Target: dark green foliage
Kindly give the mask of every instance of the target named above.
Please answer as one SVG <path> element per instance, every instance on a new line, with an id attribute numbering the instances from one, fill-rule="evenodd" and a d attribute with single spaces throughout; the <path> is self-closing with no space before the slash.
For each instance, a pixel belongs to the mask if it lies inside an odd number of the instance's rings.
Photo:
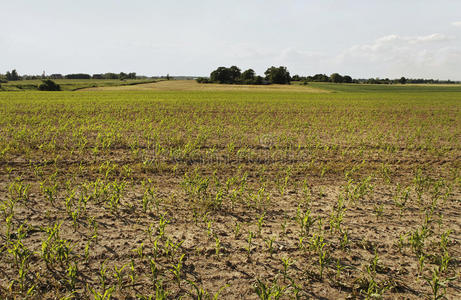
<path id="1" fill-rule="evenodd" d="M 230 68 L 222 67 L 217 68 L 217 69 L 210 74 L 210 80 L 213 82 L 221 83 L 225 83 L 229 84 L 238 83 L 240 78 L 241 72 L 239 68 L 235 66 L 231 66 Z"/>
<path id="2" fill-rule="evenodd" d="M 115 73 L 107 73 L 103 74 L 103 79 L 119 79 L 119 75 Z"/>
<path id="3" fill-rule="evenodd" d="M 118 74 L 118 78 L 113 78 L 116 79 L 124 80 L 127 79 L 136 79 L 136 73 L 132 72 L 133 73 L 128 73 L 120 72 L 122 73 Z"/>
<path id="4" fill-rule="evenodd" d="M 234 65 L 229 68 L 225 67 L 220 67 L 218 68 L 210 74 L 210 79 L 204 78 L 197 78 L 197 82 L 202 83 L 210 83 L 233 84 L 242 84 L 259 85 L 266 84 L 270 83 L 260 76 L 256 76 L 255 70 L 251 69 L 246 70 L 242 73 L 240 69 Z"/>
<path id="5" fill-rule="evenodd" d="M 254 70 L 253 69 L 249 69 L 245 71 L 244 71 L 241 76 L 242 80 L 246 81 L 250 81 L 254 80 L 256 75 Z"/>
<path id="6" fill-rule="evenodd" d="M 262 76 L 256 76 L 254 82 L 254 84 L 258 85 L 267 84 L 267 83 Z"/>
<path id="7" fill-rule="evenodd" d="M 336 83 L 342 83 L 343 81 L 343 77 L 338 73 L 334 73 L 330 75 L 331 82 Z"/>
<path id="8" fill-rule="evenodd" d="M 210 80 L 207 78 L 204 77 L 200 77 L 195 80 L 199 83 L 210 83 Z"/>
<path id="9" fill-rule="evenodd" d="M 278 67 L 271 66 L 273 67 L 268 68 L 265 73 L 266 79 L 269 83 L 280 84 L 289 84 L 291 80 L 290 74 L 287 69 L 286 67 L 281 66 L 277 68 Z"/>
<path id="10" fill-rule="evenodd" d="M 100 79 L 98 80 L 104 79 L 104 75 L 102 74 L 93 74 L 92 77 L 92 79 Z"/>
<path id="11" fill-rule="evenodd" d="M 60 86 L 53 81 L 49 79 L 45 80 L 44 80 L 42 84 L 39 85 L 38 89 L 41 91 L 59 91 L 61 90 Z"/>
<path id="12" fill-rule="evenodd" d="M 239 67 L 233 66 L 229 68 L 225 67 L 220 67 L 212 72 L 209 79 L 203 78 L 198 78 L 196 82 L 203 83 L 244 84 L 254 84 L 258 85 L 265 84 L 290 84 L 291 81 L 301 82 L 304 86 L 309 82 L 355 83 L 378 84 L 396 84 L 415 83 L 438 84 L 454 84 L 458 82 L 448 80 L 444 81 L 431 79 L 408 79 L 404 77 L 393 79 L 386 78 L 384 79 L 377 78 L 361 79 L 354 79 L 348 75 L 342 75 L 338 73 L 334 73 L 329 76 L 325 74 L 316 74 L 312 76 L 305 76 L 295 75 L 291 77 L 286 67 L 281 66 L 277 67 L 272 66 L 266 70 L 265 77 L 257 76 L 252 68 L 241 73 Z"/>
<path id="13" fill-rule="evenodd" d="M 136 73 L 134 72 L 129 73 L 121 72 L 119 74 L 115 73 L 107 72 L 109 73 L 99 74 L 94 74 L 92 75 L 92 79 L 114 79 L 112 80 L 118 79 L 122 80 L 129 79 L 136 79 Z"/>
<path id="14" fill-rule="evenodd" d="M 7 81 L 14 81 L 21 80 L 21 78 L 18 74 L 16 70 L 15 69 L 10 72 L 8 70 L 6 73 L 6 77 Z"/>
<path id="15" fill-rule="evenodd" d="M 69 74 L 65 75 L 65 78 L 68 79 L 91 79 L 91 76 L 88 74 L 79 73 L 77 74 Z"/>
<path id="16" fill-rule="evenodd" d="M 330 77 L 324 74 L 315 74 L 317 75 L 307 77 L 307 81 L 318 82 L 330 82 Z"/>
<path id="17" fill-rule="evenodd" d="M 64 79 L 64 76 L 61 74 L 52 74 L 48 77 L 51 79 Z"/>
<path id="18" fill-rule="evenodd" d="M 343 82 L 346 83 L 352 83 L 353 81 L 352 77 L 347 75 L 343 76 Z"/>
<path id="19" fill-rule="evenodd" d="M 229 69 L 231 80 L 234 82 L 238 82 L 240 80 L 241 74 L 241 70 L 236 66 L 231 66 Z"/>

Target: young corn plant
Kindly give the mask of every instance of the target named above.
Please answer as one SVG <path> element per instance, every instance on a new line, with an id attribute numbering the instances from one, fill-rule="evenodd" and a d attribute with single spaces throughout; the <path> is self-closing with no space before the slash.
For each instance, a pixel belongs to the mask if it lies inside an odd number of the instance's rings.
<path id="1" fill-rule="evenodd" d="M 407 189 L 402 190 L 402 188 L 398 184 L 396 193 L 393 198 L 394 203 L 400 210 L 400 215 L 402 215 L 405 209 L 407 204 L 410 197 L 410 187 L 405 188 Z"/>
<path id="2" fill-rule="evenodd" d="M 307 210 L 303 212 L 303 214 L 298 217 L 298 221 L 300 226 L 300 234 L 306 236 L 308 236 L 310 232 L 311 228 L 315 223 L 317 219 L 311 216 L 311 211 L 312 210 L 308 209 Z"/>
<path id="3" fill-rule="evenodd" d="M 124 270 L 128 265 L 127 263 L 119 268 L 114 264 L 113 269 L 113 276 L 117 283 L 118 290 L 123 290 L 124 284 Z"/>
<path id="4" fill-rule="evenodd" d="M 326 265 L 328 264 L 329 260 L 329 252 L 327 248 L 325 248 L 326 244 L 327 243 L 322 243 L 324 244 L 321 244 L 317 251 L 319 268 L 319 275 L 322 280 L 323 276 L 323 272 Z"/>
<path id="5" fill-rule="evenodd" d="M 294 262 L 288 257 L 283 257 L 281 258 L 283 269 L 282 274 L 284 278 L 284 282 L 287 279 L 288 275 L 288 270 L 290 266 L 294 264 Z"/>
<path id="6" fill-rule="evenodd" d="M 135 264 L 133 259 L 131 259 L 130 264 L 130 272 L 129 277 L 132 285 L 134 285 L 137 279 L 136 269 L 135 268 Z"/>
<path id="7" fill-rule="evenodd" d="M 166 225 L 170 223 L 170 221 L 165 218 L 165 214 L 163 214 L 162 216 L 161 214 L 159 221 L 157 229 L 157 235 L 158 239 L 163 239 L 165 236 L 165 231 Z"/>
<path id="8" fill-rule="evenodd" d="M 9 198 L 14 200 L 16 202 L 21 201 L 19 202 L 27 203 L 29 199 L 30 195 L 30 184 L 25 184 L 22 179 L 21 177 L 17 177 L 9 186 L 8 188 L 9 194 Z"/>
<path id="9" fill-rule="evenodd" d="M 75 262 L 71 264 L 70 264 L 66 271 L 67 278 L 66 281 L 71 291 L 74 291 L 76 288 L 77 276 L 79 271 L 78 270 L 78 264 L 79 263 Z"/>
<path id="10" fill-rule="evenodd" d="M 425 241 L 429 233 L 427 228 L 424 224 L 420 229 L 417 229 L 411 233 L 408 239 L 408 241 L 416 255 L 419 256 L 421 255 L 424 249 Z"/>
<path id="11" fill-rule="evenodd" d="M 446 288 L 449 282 L 455 280 L 456 278 L 457 277 L 447 278 L 443 278 L 440 276 L 440 272 L 439 268 L 434 268 L 432 271 L 432 277 L 430 278 L 426 277 L 424 278 L 431 288 L 432 293 L 431 298 L 431 299 L 436 300 L 443 299 L 445 296 L 446 292 Z"/>
<path id="12" fill-rule="evenodd" d="M 336 266 L 336 273 L 335 277 L 336 281 L 339 281 L 341 276 L 341 272 L 345 269 L 346 269 L 346 266 L 343 266 L 340 261 L 341 260 L 337 259 Z"/>
<path id="13" fill-rule="evenodd" d="M 273 242 L 275 241 L 275 237 L 272 237 L 267 239 L 266 238 L 266 242 L 265 240 L 267 247 L 267 248 L 271 257 L 272 257 L 273 251 L 274 251 Z"/>
<path id="14" fill-rule="evenodd" d="M 95 288 L 91 287 L 92 286 L 87 285 L 87 289 L 90 291 L 93 296 L 95 300 L 110 300 L 115 289 L 114 287 L 111 287 L 107 289 L 103 289 L 100 291 Z"/>
<path id="15" fill-rule="evenodd" d="M 342 232 L 341 225 L 343 221 L 346 210 L 344 197 L 341 194 L 338 198 L 337 204 L 335 206 L 330 216 L 330 230 L 333 232 L 335 230 L 340 233 Z"/>
<path id="16" fill-rule="evenodd" d="M 17 239 L 13 241 L 10 240 L 5 246 L 6 246 L 8 253 L 10 253 L 13 259 L 14 264 L 18 273 L 18 281 L 20 290 L 24 292 L 27 290 L 26 279 L 29 272 L 30 258 L 33 254 L 31 250 L 30 250 L 23 244 L 22 240 L 25 236 L 25 232 L 23 230 L 23 224 L 18 228 L 17 235 Z"/>
<path id="17" fill-rule="evenodd" d="M 173 267 L 169 269 L 173 274 L 179 287 L 180 287 L 181 283 L 182 270 L 183 264 L 183 259 L 185 255 L 186 254 L 182 254 L 179 259 L 177 264 L 170 265 Z"/>
<path id="18" fill-rule="evenodd" d="M 155 284 L 157 282 L 160 272 L 160 271 L 156 264 L 155 259 L 151 258 L 149 259 L 151 274 L 152 278 L 152 282 Z"/>
<path id="19" fill-rule="evenodd" d="M 73 247 L 69 241 L 60 238 L 60 229 L 62 222 L 60 223 L 55 223 L 53 227 L 49 227 L 45 228 L 45 232 L 49 234 L 46 240 L 42 242 L 41 249 L 41 254 L 43 259 L 46 263 L 49 268 L 52 268 L 55 263 L 67 264 L 70 258 L 71 252 Z"/>
<path id="20" fill-rule="evenodd" d="M 267 284 L 262 281 L 258 279 L 254 285 L 254 290 L 260 300 L 277 300 L 284 296 L 285 290 L 289 287 L 285 286 L 280 286 L 277 281 L 277 279 L 274 280 L 271 285 Z"/>
<path id="21" fill-rule="evenodd" d="M 40 184 L 40 188 L 42 192 L 50 203 L 54 206 L 55 202 L 57 196 L 56 196 L 58 184 L 57 182 L 54 182 L 54 184 L 47 185 L 45 181 L 42 181 Z"/>
<path id="22" fill-rule="evenodd" d="M 262 229 L 264 222 L 265 213 L 264 213 L 258 218 L 257 222 L 258 232 L 258 236 L 262 237 Z"/>
<path id="23" fill-rule="evenodd" d="M 376 219 L 378 219 L 383 216 L 384 210 L 384 204 L 380 204 L 382 205 L 374 205 L 374 214 L 376 215 Z"/>
<path id="24" fill-rule="evenodd" d="M 205 290 L 201 287 L 200 287 L 194 282 L 189 280 L 185 280 L 194 288 L 195 294 L 192 291 L 191 294 L 196 300 L 209 300 L 213 299 L 214 300 L 218 300 L 219 294 L 229 285 L 226 285 L 220 288 L 216 293 L 212 295 L 210 294 Z"/>
<path id="25" fill-rule="evenodd" d="M 321 280 L 323 277 L 323 272 L 325 267 L 329 261 L 329 252 L 327 248 L 326 249 L 327 244 L 324 241 L 324 237 L 322 232 L 313 235 L 310 242 L 310 248 L 316 252 L 318 258 L 319 270 L 319 276 Z M 321 224 L 320 227 L 318 228 L 321 228 Z"/>
<path id="26" fill-rule="evenodd" d="M 241 227 L 240 223 L 236 222 L 234 226 L 234 231 L 233 229 L 234 234 L 234 238 L 237 239 L 240 237 L 240 225 Z"/>
<path id="27" fill-rule="evenodd" d="M 106 290 L 107 276 L 107 268 L 105 264 L 106 262 L 105 260 L 100 266 L 99 272 L 98 276 L 100 284 L 103 290 Z"/>
<path id="28" fill-rule="evenodd" d="M 109 193 L 107 199 L 107 203 L 110 209 L 114 211 L 117 211 L 119 206 L 121 205 L 121 199 L 127 183 L 123 181 L 119 182 L 116 180 L 114 181 L 108 185 L 109 189 Z"/>
<path id="29" fill-rule="evenodd" d="M 132 250 L 133 252 L 137 253 L 140 259 L 143 259 L 145 255 L 144 250 L 144 243 L 142 242 L 137 248 Z"/>
<path id="30" fill-rule="evenodd" d="M 160 202 L 157 196 L 156 190 L 152 183 L 152 182 L 149 178 L 147 182 L 143 181 L 142 184 L 145 189 L 143 196 L 142 201 L 143 212 L 146 213 L 146 212 L 151 210 L 151 207 L 153 203 L 155 206 L 156 212 L 159 213 L 160 207 Z"/>
<path id="31" fill-rule="evenodd" d="M 341 249 L 345 250 L 348 249 L 349 243 L 350 243 L 349 238 L 349 233 L 347 228 L 346 227 L 343 231 L 342 237 L 340 243 L 340 245 Z"/>

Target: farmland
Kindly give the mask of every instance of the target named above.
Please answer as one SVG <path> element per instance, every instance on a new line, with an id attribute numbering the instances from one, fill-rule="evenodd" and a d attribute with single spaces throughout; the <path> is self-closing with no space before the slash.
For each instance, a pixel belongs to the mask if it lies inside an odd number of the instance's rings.
<path id="1" fill-rule="evenodd" d="M 151 83 L 159 80 L 149 79 L 128 79 L 124 80 L 96 79 L 58 79 L 54 81 L 60 85 L 61 89 L 65 91 L 72 91 L 87 88 L 104 87 L 117 86 L 130 86 L 140 84 Z M 42 83 L 42 80 L 21 80 L 17 81 L 12 81 L 5 83 L 0 83 L 0 91 L 26 91 L 37 90 L 39 85 Z"/>
<path id="2" fill-rule="evenodd" d="M 260 87 L 201 85 L 190 82 L 172 81 L 125 87 L 98 88 L 71 92 L 0 92 L 0 298 L 110 299 L 136 297 L 142 299 L 212 299 L 216 293 L 220 299 L 393 298 L 415 299 L 445 297 L 452 300 L 461 293 L 461 86 L 400 86 L 325 84 Z"/>

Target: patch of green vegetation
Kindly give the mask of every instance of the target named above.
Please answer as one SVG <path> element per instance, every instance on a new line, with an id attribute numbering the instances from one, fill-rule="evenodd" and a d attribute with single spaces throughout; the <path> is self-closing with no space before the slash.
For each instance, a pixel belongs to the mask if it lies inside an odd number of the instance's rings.
<path id="1" fill-rule="evenodd" d="M 138 84 L 147 83 L 151 83 L 159 80 L 147 79 L 139 80 L 139 79 L 117 80 L 95 79 L 60 79 L 56 80 L 52 80 L 59 85 L 63 91 L 73 91 L 85 88 L 97 87 L 112 86 L 134 85 Z M 42 84 L 42 80 L 20 80 L 18 81 L 10 81 L 6 83 L 2 83 L 0 91 L 17 91 L 34 90 L 38 90 L 39 85 Z"/>
<path id="2" fill-rule="evenodd" d="M 423 85 L 425 84 L 417 85 L 403 85 L 367 84 L 347 84 L 327 83 L 323 83 L 311 82 L 307 84 L 314 87 L 332 91 L 336 92 L 340 92 L 377 93 L 415 93 L 438 92 L 461 92 L 461 85 L 457 84 L 449 85 Z"/>

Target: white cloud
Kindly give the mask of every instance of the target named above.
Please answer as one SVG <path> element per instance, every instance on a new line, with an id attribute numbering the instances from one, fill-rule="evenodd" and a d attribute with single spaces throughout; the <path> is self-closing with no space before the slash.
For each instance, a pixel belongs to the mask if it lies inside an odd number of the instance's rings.
<path id="1" fill-rule="evenodd" d="M 434 42 L 447 41 L 455 39 L 454 37 L 443 35 L 445 34 L 435 33 L 434 34 L 423 36 L 414 37 L 406 38 L 410 43 L 419 43 Z"/>
<path id="2" fill-rule="evenodd" d="M 451 42 L 456 38 L 438 33 L 429 35 L 421 36 L 402 36 L 393 34 L 379 38 L 371 43 L 361 44 L 353 46 L 339 54 L 334 60 L 337 65 L 347 68 L 367 70 L 371 74 L 393 77 L 404 75 L 413 77 L 450 78 L 460 79 L 458 71 L 461 67 L 461 49 L 453 46 Z"/>
<path id="3" fill-rule="evenodd" d="M 243 68 L 251 67 L 262 74 L 268 65 L 286 65 L 293 74 L 309 75 L 319 73 L 330 74 L 336 72 L 362 78 L 369 77 L 396 78 L 403 76 L 414 78 L 432 78 L 460 80 L 461 58 L 461 45 L 455 37 L 439 33 L 416 36 L 406 36 L 394 34 L 381 37 L 369 42 L 355 45 L 343 50 L 332 49 L 322 52 L 291 47 L 275 49 L 270 47 L 263 47 L 255 43 L 244 43 L 223 45 L 223 53 L 226 48 L 229 53 L 224 64 L 237 64 Z"/>
<path id="4" fill-rule="evenodd" d="M 452 25 L 457 27 L 461 27 L 461 21 L 456 21 L 451 23 Z"/>

